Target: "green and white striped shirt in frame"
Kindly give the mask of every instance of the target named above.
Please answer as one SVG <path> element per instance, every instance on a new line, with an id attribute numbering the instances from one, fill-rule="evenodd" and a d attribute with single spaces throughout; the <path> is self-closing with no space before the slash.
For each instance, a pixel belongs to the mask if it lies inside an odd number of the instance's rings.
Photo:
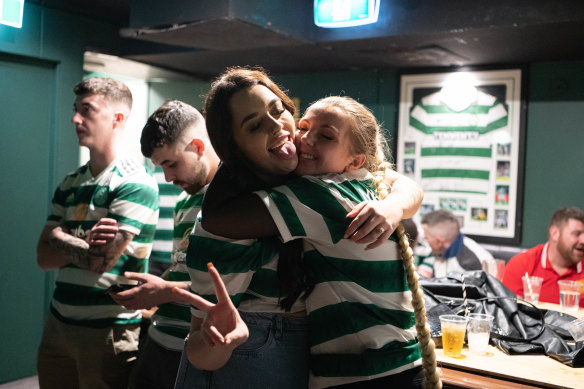
<path id="1" fill-rule="evenodd" d="M 304 254 L 316 273 L 317 285 L 306 301 L 309 324 L 311 351 L 311 367 L 310 388 L 320 388 L 373 379 L 401 372 L 421 364 L 421 355 L 415 333 L 415 320 L 411 299 L 397 245 L 393 238 L 376 249 L 364 250 L 364 246 L 342 238 L 349 222 L 346 217 L 347 212 L 362 201 L 377 199 L 372 188 L 372 175 L 362 169 L 353 173 L 328 175 L 318 178 L 308 176 L 292 180 L 281 186 L 257 193 L 270 211 L 284 241 L 303 237 L 307 246 L 313 246 Z"/>
<path id="2" fill-rule="evenodd" d="M 217 302 L 213 286 L 207 270 L 207 263 L 212 262 L 219 272 L 230 296 L 235 306 L 241 311 L 252 312 L 285 313 L 279 305 L 279 300 L 283 297 L 277 272 L 279 243 L 277 238 L 270 238 L 235 240 L 214 235 L 203 229 L 199 217 L 190 239 L 187 255 L 187 263 L 191 279 L 191 285 L 192 291 L 212 302 Z M 297 299 L 290 312 L 305 312 L 305 306 L 303 301 Z M 203 318 L 205 314 L 193 307 L 191 311 L 194 316 Z"/>
<path id="3" fill-rule="evenodd" d="M 128 310 L 114 302 L 105 291 L 112 284 L 129 282 L 123 275 L 124 271 L 141 272 L 146 271 L 158 214 L 158 187 L 150 172 L 142 165 L 128 157 L 121 157 L 114 161 L 96 177 L 92 177 L 88 163 L 65 177 L 55 192 L 52 202 L 52 209 L 47 221 L 47 225 L 61 225 L 68 229 L 72 235 L 83 239 L 98 220 L 105 217 L 116 219 L 120 229 L 134 234 L 134 238 L 128 245 L 115 266 L 106 273 L 101 274 L 78 268 L 71 264 L 59 270 L 56 282 L 56 287 L 51 305 L 52 312 L 61 320 L 75 324 L 90 327 L 104 327 L 114 324 L 138 323 L 141 319 L 140 310 Z"/>
<path id="4" fill-rule="evenodd" d="M 166 182 L 162 167 L 156 166 L 154 172 L 154 177 L 158 184 L 160 200 L 159 205 L 159 217 L 155 233 L 150 260 L 167 264 L 173 263 L 171 256 L 173 248 L 173 227 L 174 229 L 173 214 L 174 208 L 178 197 L 182 190 L 178 187 L 171 183 Z"/>
<path id="5" fill-rule="evenodd" d="M 193 196 L 183 191 L 178 197 L 174 210 L 174 223 L 173 236 L 172 263 L 164 277 L 167 281 L 190 281 L 186 260 L 186 254 L 189 242 L 189 237 L 200 209 L 207 185 Z M 149 329 L 149 336 L 162 347 L 174 351 L 181 352 L 184 346 L 184 340 L 190 330 L 190 310 L 189 305 L 173 302 L 161 304 L 152 319 L 152 324 Z"/>
<path id="6" fill-rule="evenodd" d="M 490 173 L 493 167 L 492 146 L 497 142 L 493 132 L 508 127 L 508 115 L 505 106 L 492 95 L 476 89 L 475 98 L 463 109 L 455 110 L 442 100 L 441 92 L 436 92 L 422 98 L 421 102 L 415 106 L 410 115 L 410 126 L 418 130 L 417 134 L 411 135 L 420 145 L 420 159 L 421 185 L 426 192 L 434 191 L 475 193 L 486 194 L 489 190 Z"/>

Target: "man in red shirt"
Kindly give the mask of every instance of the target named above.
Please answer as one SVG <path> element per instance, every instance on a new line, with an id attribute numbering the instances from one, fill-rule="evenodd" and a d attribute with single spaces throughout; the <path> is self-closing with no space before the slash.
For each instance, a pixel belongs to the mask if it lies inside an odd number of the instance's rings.
<path id="1" fill-rule="evenodd" d="M 536 246 L 513 257 L 506 266 L 503 279 L 503 283 L 519 296 L 523 296 L 522 277 L 527 273 L 531 276 L 543 277 L 542 288 L 540 294 L 539 301 L 559 304 L 559 293 L 558 280 L 584 280 L 583 260 L 584 256 L 584 213 L 581 209 L 574 207 L 566 207 L 555 212 L 551 220 L 549 230 L 549 239 L 547 243 Z M 580 307 L 584 308 L 584 297 L 580 296 Z"/>

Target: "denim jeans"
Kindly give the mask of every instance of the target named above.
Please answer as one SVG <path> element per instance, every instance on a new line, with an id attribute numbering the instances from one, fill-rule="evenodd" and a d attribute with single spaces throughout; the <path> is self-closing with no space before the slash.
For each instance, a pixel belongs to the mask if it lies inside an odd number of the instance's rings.
<path id="1" fill-rule="evenodd" d="M 190 364 L 184 350 L 182 355 L 176 382 L 175 389 L 185 389 L 189 388 L 204 389 L 255 389 L 269 386 L 273 389 L 297 389 L 308 388 L 308 357 L 309 353 L 308 338 L 308 327 L 306 318 L 298 318 L 280 314 L 240 312 L 242 318 L 248 326 L 250 335 L 247 341 L 235 349 L 228 363 L 220 369 L 213 371 L 198 370 Z"/>

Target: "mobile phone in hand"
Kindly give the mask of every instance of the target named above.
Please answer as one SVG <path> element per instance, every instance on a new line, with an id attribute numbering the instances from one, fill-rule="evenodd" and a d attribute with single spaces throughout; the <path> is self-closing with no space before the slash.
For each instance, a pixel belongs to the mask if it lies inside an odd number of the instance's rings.
<path id="1" fill-rule="evenodd" d="M 106 289 L 106 292 L 110 292 L 117 293 L 134 288 L 135 287 L 139 286 L 139 284 L 114 284 L 112 285 Z"/>

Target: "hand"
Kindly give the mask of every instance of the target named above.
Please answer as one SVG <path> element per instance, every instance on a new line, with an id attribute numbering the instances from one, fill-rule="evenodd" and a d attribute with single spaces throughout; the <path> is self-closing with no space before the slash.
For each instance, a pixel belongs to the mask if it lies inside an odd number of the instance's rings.
<path id="1" fill-rule="evenodd" d="M 106 218 L 101 218 L 92 228 L 85 240 L 92 246 L 101 246 L 105 245 L 110 242 L 114 239 L 119 230 L 116 219 Z"/>
<path id="2" fill-rule="evenodd" d="M 225 286 L 217 270 L 212 264 L 208 264 L 209 273 L 213 282 L 215 291 L 217 298 L 217 304 L 214 304 L 188 291 L 175 288 L 173 289 L 178 300 L 185 303 L 191 304 L 207 314 L 201 325 L 200 331 L 204 341 L 209 347 L 224 347 L 232 349 L 245 342 L 249 336 L 249 331 L 247 326 L 238 313 L 229 296 Z"/>
<path id="3" fill-rule="evenodd" d="M 125 272 L 124 276 L 129 279 L 141 282 L 140 285 L 125 291 L 109 293 L 113 300 L 117 303 L 131 310 L 144 309 L 149 309 L 171 300 L 173 296 L 172 289 L 174 285 L 163 279 L 154 275 L 145 273 L 137 273 Z"/>
<path id="4" fill-rule="evenodd" d="M 99 273 L 103 273 L 112 269 L 116 264 L 127 246 L 133 238 L 134 234 L 128 232 L 117 228 L 117 226 L 113 228 L 101 227 L 99 228 L 111 231 L 116 230 L 114 238 L 101 245 L 90 245 L 89 247 L 88 254 L 97 261 L 97 264 L 92 264 L 91 269 Z M 112 220 L 114 219 L 100 219 L 100 223 L 105 220 Z M 111 222 L 105 221 L 106 225 Z"/>
<path id="5" fill-rule="evenodd" d="M 381 246 L 390 236 L 399 224 L 403 215 L 403 211 L 394 207 L 388 207 L 383 201 L 364 201 L 356 206 L 347 214 L 346 218 L 353 218 L 345 233 L 345 237 L 357 243 L 364 244 L 369 243 L 365 248 L 366 250 L 375 248 Z"/>

